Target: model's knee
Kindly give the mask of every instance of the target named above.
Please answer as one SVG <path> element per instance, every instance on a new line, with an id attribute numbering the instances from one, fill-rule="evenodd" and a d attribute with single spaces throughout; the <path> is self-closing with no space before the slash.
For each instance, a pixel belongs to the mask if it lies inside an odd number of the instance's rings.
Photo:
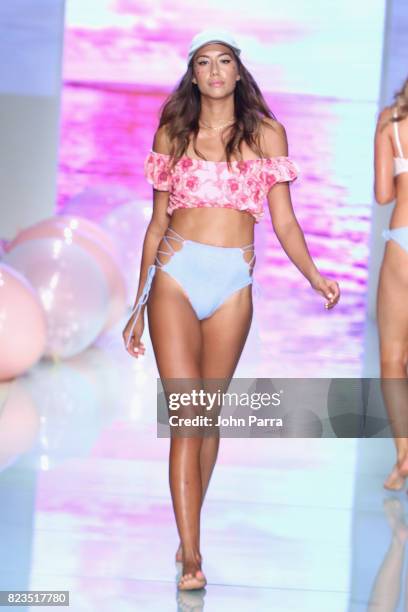
<path id="1" fill-rule="evenodd" d="M 393 372 L 406 371 L 408 363 L 408 353 L 405 347 L 399 346 L 395 346 L 391 347 L 386 347 L 381 350 L 381 356 L 380 360 L 381 366 L 381 372 L 383 376 L 390 372 L 391 376 Z"/>
<path id="2" fill-rule="evenodd" d="M 203 440 L 203 435 L 194 435 L 193 432 L 186 431 L 182 432 L 179 432 L 171 437 L 171 451 L 180 453 L 190 459 L 195 456 L 199 456 L 201 451 Z"/>

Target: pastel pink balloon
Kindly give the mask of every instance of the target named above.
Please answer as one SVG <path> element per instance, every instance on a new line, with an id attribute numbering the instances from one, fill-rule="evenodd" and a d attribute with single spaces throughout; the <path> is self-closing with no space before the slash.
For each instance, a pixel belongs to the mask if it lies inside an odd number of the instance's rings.
<path id="1" fill-rule="evenodd" d="M 39 298 L 27 279 L 20 273 L 4 263 L 0 263 L 0 381 L 9 380 L 23 373 L 41 358 L 45 350 L 47 335 L 47 326 L 45 313 Z"/>
<path id="2" fill-rule="evenodd" d="M 118 249 L 115 240 L 98 224 L 86 218 L 75 215 L 58 215 L 56 218 L 72 231 L 79 231 L 99 241 L 111 252 L 113 256 L 118 256 Z"/>
<path id="3" fill-rule="evenodd" d="M 13 240 L 9 241 L 5 246 L 5 250 L 8 251 L 25 240 L 46 237 L 52 237 L 52 235 L 44 233 L 45 228 L 61 227 L 65 228 L 73 233 L 77 231 L 81 231 L 89 237 L 94 238 L 102 242 L 107 249 L 111 251 L 113 256 L 118 255 L 116 243 L 107 232 L 97 224 L 83 217 L 75 215 L 55 215 L 30 226 L 19 231 Z"/>
<path id="4" fill-rule="evenodd" d="M 36 290 L 44 309 L 47 322 L 47 341 L 44 353 L 45 357 L 65 359 L 81 352 L 92 344 L 101 332 L 106 321 L 109 307 L 109 292 L 103 271 L 91 255 L 77 244 L 69 243 L 54 237 L 28 240 L 18 245 L 5 255 L 2 261 L 22 273 Z"/>
<path id="5" fill-rule="evenodd" d="M 10 243 L 7 247 L 7 252 L 11 252 L 15 247 L 29 240 L 44 238 L 60 238 L 67 244 L 72 243 L 76 244 L 88 252 L 98 264 L 104 274 L 108 287 L 110 298 L 109 308 L 106 322 L 101 332 L 108 329 L 122 318 L 127 306 L 127 292 L 125 279 L 120 266 L 113 243 L 108 234 L 97 225 L 85 219 L 74 217 L 56 216 L 51 219 L 38 223 L 21 231 Z"/>

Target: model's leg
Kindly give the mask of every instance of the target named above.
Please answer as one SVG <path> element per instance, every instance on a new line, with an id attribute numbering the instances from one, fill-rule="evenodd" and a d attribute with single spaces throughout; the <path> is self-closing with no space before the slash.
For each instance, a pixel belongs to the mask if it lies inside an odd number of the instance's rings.
<path id="1" fill-rule="evenodd" d="M 404 483 L 404 478 L 408 473 L 408 387 L 407 372 L 408 350 L 408 312 L 406 306 L 408 295 L 408 254 L 394 241 L 390 240 L 387 244 L 385 258 L 381 269 L 378 293 L 378 303 L 377 314 L 380 342 L 381 371 L 382 385 L 384 400 L 392 425 L 397 455 L 397 462 L 391 473 L 383 485 L 389 489 L 400 489 Z"/>
<path id="2" fill-rule="evenodd" d="M 214 392 L 218 391 L 221 378 L 223 387 L 222 391 L 226 391 L 236 368 L 247 338 L 250 328 L 253 314 L 252 291 L 252 285 L 248 285 L 229 296 L 217 309 L 212 316 L 202 321 L 202 349 L 200 369 L 203 381 L 209 392 L 213 380 L 215 385 Z M 215 464 L 219 447 L 219 430 L 217 429 L 208 436 L 204 437 L 200 456 L 201 472 L 203 487 L 203 501 Z M 253 248 L 245 247 L 245 251 L 242 256 L 248 265 L 248 269 L 251 275 L 255 264 L 255 256 Z"/>
<path id="3" fill-rule="evenodd" d="M 229 382 L 234 373 L 243 349 L 251 326 L 253 310 L 252 299 L 252 286 L 248 285 L 236 292 L 221 305 L 212 316 L 201 321 L 202 339 L 201 364 L 202 379 L 224 379 Z"/>
<path id="4" fill-rule="evenodd" d="M 222 378 L 224 390 L 228 388 L 229 384 L 237 365 L 246 341 L 251 325 L 253 309 L 252 300 L 252 286 L 247 286 L 235 293 L 223 303 L 211 317 L 202 321 L 202 337 L 201 370 L 202 378 L 208 388 L 211 384 L 212 378 L 216 381 Z M 219 435 L 212 435 L 204 438 L 201 450 L 201 469 L 205 495 L 217 456 L 219 445 Z"/>
<path id="5" fill-rule="evenodd" d="M 161 379 L 165 388 L 167 379 L 200 379 L 201 332 L 200 324 L 190 303 L 178 284 L 173 278 L 161 270 L 157 270 L 150 294 L 147 308 L 149 321 L 149 330 Z M 201 571 L 200 546 L 200 514 L 202 490 L 200 464 L 201 436 L 195 437 L 172 437 L 170 443 L 169 471 L 170 487 L 177 526 L 183 549 L 184 557 L 183 572 L 191 574 L 198 585 L 205 577 Z M 187 388 L 183 384 L 183 392 Z"/>
<path id="6" fill-rule="evenodd" d="M 200 370 L 207 392 L 217 392 L 220 388 L 217 379 L 223 379 L 223 383 L 226 390 L 232 377 L 241 354 L 251 325 L 253 309 L 252 300 L 252 286 L 247 286 L 228 297 L 212 316 L 201 321 L 203 341 Z M 210 435 L 204 437 L 202 443 L 200 457 L 202 488 L 202 503 L 203 503 L 217 457 L 219 446 L 219 429 L 214 429 Z M 176 561 L 182 561 L 181 543 L 176 554 Z M 211 389 L 211 379 L 214 379 L 215 386 Z M 248 253 L 250 258 L 254 253 Z"/>
<path id="7" fill-rule="evenodd" d="M 219 444 L 219 437 L 215 436 L 205 437 L 202 440 L 200 455 L 200 462 L 201 484 L 202 488 L 201 507 L 202 507 L 207 489 L 208 489 L 209 482 L 217 456 Z M 175 558 L 178 563 L 183 561 L 182 545 L 180 541 Z"/>
<path id="8" fill-rule="evenodd" d="M 253 308 L 252 303 L 252 286 L 247 286 L 235 293 L 224 302 L 211 317 L 201 321 L 202 339 L 202 348 L 200 366 L 200 372 L 207 391 L 211 388 L 211 379 L 217 380 L 222 379 L 226 390 L 238 363 L 241 354 L 251 325 Z M 207 490 L 217 457 L 219 446 L 219 431 L 213 430 L 210 436 L 203 437 L 200 455 L 200 464 L 203 492 L 202 501 Z"/>
<path id="9" fill-rule="evenodd" d="M 202 339 L 202 348 L 200 364 L 200 371 L 207 392 L 217 391 L 219 379 L 223 379 L 223 384 L 226 390 L 233 375 L 243 349 L 251 325 L 253 309 L 252 300 L 252 286 L 247 286 L 235 293 L 224 302 L 211 317 L 201 321 Z M 203 436 L 200 455 L 200 464 L 202 487 L 202 504 L 204 499 L 215 464 L 219 447 L 219 429 L 214 429 L 209 436 Z M 176 559 L 182 561 L 183 557 L 180 544 Z M 217 384 L 211 389 L 211 380 Z"/>

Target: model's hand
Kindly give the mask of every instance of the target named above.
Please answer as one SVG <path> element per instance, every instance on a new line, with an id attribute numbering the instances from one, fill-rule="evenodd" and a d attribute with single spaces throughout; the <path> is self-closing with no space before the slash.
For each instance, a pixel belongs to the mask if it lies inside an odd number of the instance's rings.
<path id="1" fill-rule="evenodd" d="M 331 309 L 336 305 L 340 298 L 340 289 L 338 284 L 336 281 L 328 279 L 320 275 L 310 283 L 313 289 L 328 300 L 325 304 L 325 309 Z"/>
<path id="2" fill-rule="evenodd" d="M 122 336 L 124 340 L 126 349 L 132 356 L 137 358 L 139 355 L 143 355 L 145 352 L 145 347 L 141 339 L 143 333 L 144 327 L 144 320 L 143 313 L 140 313 L 137 321 L 134 327 L 133 324 L 135 315 L 131 316 L 122 333 Z M 132 326 L 133 326 L 132 332 L 131 331 Z"/>

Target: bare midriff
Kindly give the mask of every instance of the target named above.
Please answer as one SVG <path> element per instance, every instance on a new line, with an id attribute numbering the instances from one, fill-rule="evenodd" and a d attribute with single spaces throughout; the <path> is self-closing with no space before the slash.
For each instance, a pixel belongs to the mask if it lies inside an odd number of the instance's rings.
<path id="1" fill-rule="evenodd" d="M 408 226 L 408 172 L 404 172 L 396 177 L 396 203 L 391 217 L 390 228 L 393 229 L 399 227 Z"/>
<path id="2" fill-rule="evenodd" d="M 174 211 L 170 219 L 169 225 L 185 239 L 223 247 L 240 247 L 248 244 L 252 244 L 254 240 L 254 227 L 255 221 L 253 216 L 249 213 L 231 209 L 211 207 L 211 208 L 178 209 Z"/>

